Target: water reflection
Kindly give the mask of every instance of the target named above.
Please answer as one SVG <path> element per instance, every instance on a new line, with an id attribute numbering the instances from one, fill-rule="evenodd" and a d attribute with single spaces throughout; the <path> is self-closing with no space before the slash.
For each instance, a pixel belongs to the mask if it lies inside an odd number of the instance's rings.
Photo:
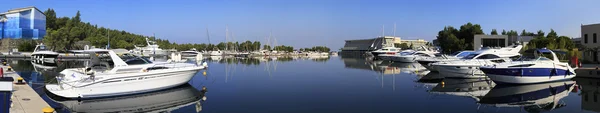
<path id="1" fill-rule="evenodd" d="M 565 106 L 565 102 L 558 102 L 563 98 L 569 95 L 570 91 L 574 88 L 576 82 L 572 81 L 559 81 L 561 82 L 556 82 L 536 84 L 510 86 L 505 86 L 499 85 L 495 87 L 484 96 L 479 102 L 480 104 L 489 105 L 495 107 L 523 107 L 524 110 L 528 112 L 534 112 L 551 111 Z"/>
<path id="2" fill-rule="evenodd" d="M 443 77 L 440 73 L 436 72 L 429 72 L 423 76 L 418 76 L 418 81 L 416 82 L 423 83 L 434 83 L 436 84 L 440 82 L 444 79 L 444 75 Z"/>
<path id="3" fill-rule="evenodd" d="M 445 79 L 443 80 L 444 84 L 439 84 L 433 88 L 429 91 L 430 93 L 441 94 L 457 96 L 468 97 L 475 99 L 475 101 L 479 101 L 479 99 L 487 94 L 496 84 L 489 80 L 481 79 Z"/>
<path id="4" fill-rule="evenodd" d="M 73 112 L 85 112 L 98 113 L 111 112 L 115 113 L 132 112 L 164 112 L 166 113 L 186 107 L 196 107 L 195 111 L 176 111 L 179 112 L 200 112 L 202 109 L 202 104 L 207 98 L 205 95 L 207 90 L 200 91 L 188 84 L 185 85 L 165 90 L 155 92 L 140 94 L 110 98 L 95 99 L 89 100 L 69 100 L 54 96 L 49 94 L 49 96 L 53 101 L 61 104 L 68 109 Z"/>
<path id="5" fill-rule="evenodd" d="M 380 60 L 371 60 L 367 58 L 355 57 L 344 57 L 343 55 L 342 59 L 346 68 L 359 69 L 363 69 L 370 70 L 387 75 L 390 74 L 411 73 L 419 75 L 425 75 L 430 72 L 429 71 L 418 63 L 401 63 L 388 61 Z"/>
<path id="6" fill-rule="evenodd" d="M 301 56 L 303 57 L 297 56 L 268 56 L 252 57 L 246 58 L 248 57 L 238 57 L 218 56 L 211 56 L 209 57 L 210 61 L 215 62 L 226 64 L 234 64 L 255 65 L 260 65 L 261 63 L 268 62 L 274 62 L 272 61 L 281 62 L 289 62 L 297 60 L 311 60 L 317 62 L 326 62 L 331 59 L 330 58 L 329 56 L 314 56 L 316 57 L 310 56 Z"/>
<path id="7" fill-rule="evenodd" d="M 600 112 L 600 102 L 598 101 L 600 97 L 600 79 L 594 78 L 574 78 L 581 91 L 579 95 L 581 98 L 581 108 L 584 110 L 596 112 Z"/>

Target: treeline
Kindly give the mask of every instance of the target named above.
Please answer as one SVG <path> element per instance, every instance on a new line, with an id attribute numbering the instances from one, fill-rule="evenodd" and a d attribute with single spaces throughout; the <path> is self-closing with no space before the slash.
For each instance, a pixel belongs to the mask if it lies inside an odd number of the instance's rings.
<path id="1" fill-rule="evenodd" d="M 457 29 L 451 26 L 447 26 L 442 30 L 438 32 L 437 41 L 443 52 L 448 53 L 464 50 L 469 50 L 473 48 L 473 43 L 474 35 L 483 34 L 484 33 L 479 24 L 468 23 L 461 26 Z M 540 48 L 545 47 L 549 49 L 556 49 L 571 50 L 577 46 L 571 41 L 569 37 L 565 36 L 558 36 L 556 32 L 552 29 L 547 35 L 541 30 L 537 31 L 537 33 L 528 32 L 523 29 L 520 35 L 514 30 L 507 31 L 502 29 L 501 35 L 518 36 L 531 36 L 536 37 L 529 41 L 529 43 L 523 49 Z M 492 29 L 490 35 L 498 35 L 496 29 Z"/>
<path id="2" fill-rule="evenodd" d="M 309 51 L 324 52 L 329 52 L 330 50 L 330 48 L 323 46 L 315 46 L 311 48 L 302 48 L 298 51 Z"/>
<path id="3" fill-rule="evenodd" d="M 268 45 L 261 45 L 259 41 L 231 42 L 223 42 L 216 44 L 178 44 L 165 39 L 160 39 L 153 36 L 146 36 L 135 34 L 121 30 L 111 29 L 90 24 L 89 22 L 82 22 L 79 10 L 74 17 L 57 17 L 56 12 L 52 9 L 47 9 L 44 13 L 46 16 L 46 28 L 47 32 L 42 41 L 52 49 L 56 51 L 61 51 L 77 49 L 82 49 L 86 45 L 94 46 L 98 48 L 105 48 L 108 44 L 112 48 L 117 48 L 132 49 L 136 46 L 146 46 L 147 44 L 145 38 L 149 38 L 150 40 L 156 42 L 162 49 L 175 49 L 180 51 L 187 50 L 194 48 L 200 51 L 205 50 L 227 50 L 252 51 L 261 50 L 261 46 L 263 50 L 290 51 L 288 52 L 294 51 L 294 47 L 282 45 L 272 48 Z M 35 48 L 35 42 L 25 41 L 19 45 L 19 50 L 26 51 L 31 50 L 27 48 Z M 320 50 L 329 50 L 329 48 L 325 49 L 320 46 L 311 48 L 311 49 Z M 110 44 L 109 43 L 109 36 L 110 38 Z"/>

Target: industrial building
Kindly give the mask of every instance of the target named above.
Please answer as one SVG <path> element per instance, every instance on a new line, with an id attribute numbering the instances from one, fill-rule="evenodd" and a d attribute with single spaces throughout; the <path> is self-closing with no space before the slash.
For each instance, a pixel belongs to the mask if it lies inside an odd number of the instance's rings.
<path id="1" fill-rule="evenodd" d="M 46 16 L 40 10 L 35 7 L 28 7 L 22 8 L 12 9 L 0 14 L 0 38 L 2 39 L 6 38 L 21 39 L 21 38 L 26 39 L 39 39 L 43 38 L 46 33 Z"/>
<path id="2" fill-rule="evenodd" d="M 366 39 L 350 40 L 346 40 L 345 43 L 344 47 L 342 49 L 343 52 L 358 51 L 374 51 L 374 50 L 386 47 L 395 47 L 395 44 L 400 44 L 405 43 L 408 45 L 413 45 L 413 47 L 418 47 L 426 45 L 428 42 L 422 39 L 412 40 L 403 40 L 399 37 L 391 36 L 381 36 L 376 38 L 370 39 Z"/>
<path id="3" fill-rule="evenodd" d="M 371 51 L 385 47 L 394 47 L 394 40 L 399 39 L 399 37 L 387 36 L 381 36 L 376 38 L 370 39 L 366 39 L 350 40 L 346 40 L 345 43 L 344 47 L 342 49 L 343 52 L 358 51 Z"/>
<path id="4" fill-rule="evenodd" d="M 483 47 L 506 47 L 511 45 L 517 42 L 519 42 L 524 45 L 527 45 L 529 41 L 533 39 L 535 37 L 531 36 L 517 36 L 499 35 L 476 35 L 474 36 L 473 45 L 473 50 L 478 50 L 482 48 Z"/>
<path id="5" fill-rule="evenodd" d="M 398 39 L 396 42 L 396 39 L 394 43 L 397 44 L 401 44 L 405 43 L 410 46 L 411 44 L 414 50 L 415 46 L 416 47 L 426 46 L 429 42 L 422 39 L 410 40 L 404 40 Z"/>
<path id="6" fill-rule="evenodd" d="M 582 46 L 583 46 L 586 48 L 582 55 L 583 59 L 583 60 L 595 62 L 599 62 L 600 60 L 598 57 L 600 49 L 600 44 L 598 41 L 598 35 L 600 35 L 600 23 L 598 24 L 593 24 L 585 25 L 581 25 L 581 35 L 582 37 L 583 38 L 579 39 Z"/>

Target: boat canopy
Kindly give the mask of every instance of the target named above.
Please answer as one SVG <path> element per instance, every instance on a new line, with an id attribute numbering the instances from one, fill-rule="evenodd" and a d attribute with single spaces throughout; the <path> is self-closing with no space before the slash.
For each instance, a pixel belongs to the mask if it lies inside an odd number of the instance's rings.
<path id="1" fill-rule="evenodd" d="M 519 57 L 519 61 L 530 61 L 547 60 L 551 60 L 557 62 L 559 62 L 559 60 L 555 53 L 564 54 L 566 54 L 566 52 L 562 51 L 554 51 L 544 48 L 540 48 L 542 49 L 531 49 L 524 51 L 523 55 L 520 59 Z"/>

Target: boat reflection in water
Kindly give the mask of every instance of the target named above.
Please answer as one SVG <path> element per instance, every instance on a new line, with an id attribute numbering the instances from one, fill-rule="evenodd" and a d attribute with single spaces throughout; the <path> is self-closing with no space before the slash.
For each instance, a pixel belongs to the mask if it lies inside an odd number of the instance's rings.
<path id="1" fill-rule="evenodd" d="M 480 104 L 489 105 L 496 107 L 523 107 L 524 110 L 528 112 L 536 112 L 549 111 L 566 106 L 564 103 L 559 102 L 562 98 L 566 97 L 575 86 L 575 81 L 558 81 L 560 82 L 542 83 L 538 84 L 518 85 L 498 85 L 495 87 L 479 101 Z"/>
<path id="2" fill-rule="evenodd" d="M 581 96 L 581 108 L 584 110 L 596 112 L 600 112 L 600 103 L 597 98 L 600 98 L 600 79 L 596 78 L 579 78 L 577 77 L 573 79 L 578 82 L 577 83 L 578 87 L 579 85 L 580 91 L 581 91 L 579 96 Z"/>
<path id="3" fill-rule="evenodd" d="M 468 97 L 475 99 L 477 102 L 482 97 L 486 95 L 496 84 L 493 82 L 489 80 L 481 79 L 453 79 L 449 78 L 447 79 L 443 79 L 444 84 L 439 84 L 433 88 L 429 91 L 430 93 L 441 94 L 457 96 Z"/>
<path id="4" fill-rule="evenodd" d="M 132 95 L 108 98 L 104 98 L 87 100 L 77 100 L 67 99 L 56 96 L 49 94 L 48 95 L 51 99 L 56 102 L 61 104 L 68 109 L 73 112 L 84 112 L 97 113 L 111 112 L 115 113 L 132 112 L 170 112 L 184 107 L 193 105 L 197 108 L 195 112 L 200 112 L 202 109 L 202 104 L 206 99 L 205 93 L 207 92 L 205 87 L 201 88 L 204 90 L 199 91 L 190 85 L 185 83 L 184 85 L 169 89 L 165 90 L 147 93 Z M 179 112 L 194 112 L 192 111 L 176 111 Z"/>

